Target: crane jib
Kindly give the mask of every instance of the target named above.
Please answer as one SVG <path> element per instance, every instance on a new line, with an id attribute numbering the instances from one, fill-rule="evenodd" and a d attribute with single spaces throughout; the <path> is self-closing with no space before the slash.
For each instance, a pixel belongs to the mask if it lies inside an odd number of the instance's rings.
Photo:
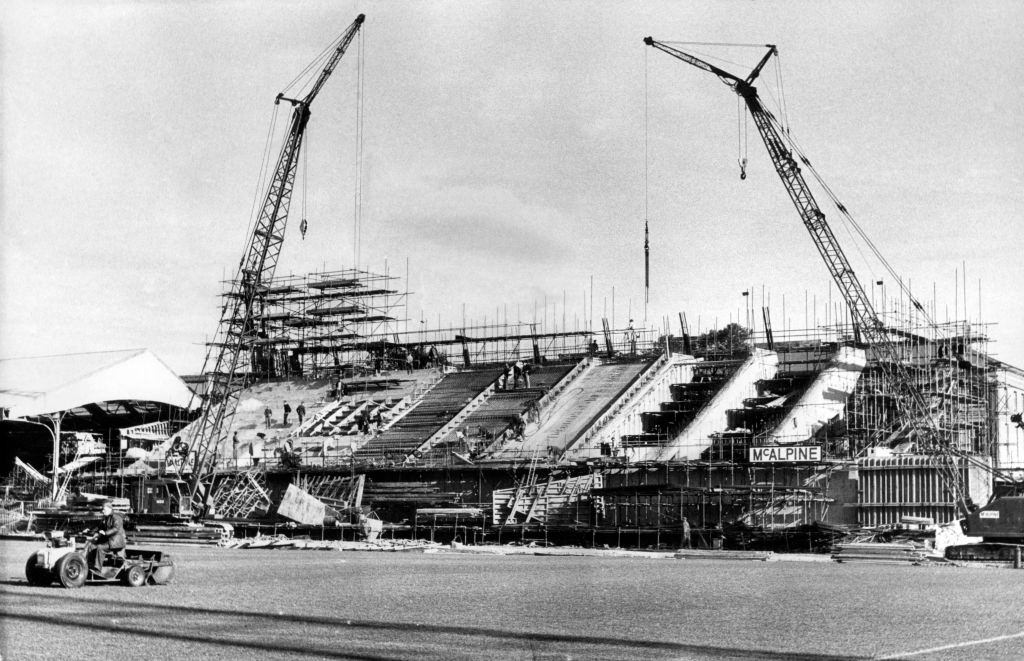
<path id="1" fill-rule="evenodd" d="M 285 99 L 293 104 L 288 136 L 284 142 L 272 178 L 229 295 L 233 303 L 224 307 L 216 335 L 209 347 L 203 371 L 204 376 L 213 374 L 193 439 L 192 473 L 189 479 L 190 496 L 196 509 L 202 510 L 201 494 L 203 481 L 210 472 L 217 449 L 226 439 L 228 425 L 233 417 L 239 395 L 253 366 L 257 335 L 254 312 L 262 285 L 273 277 L 283 242 L 303 138 L 310 116 L 310 105 L 333 72 L 365 20 L 365 16 L 360 13 L 342 35 L 336 47 L 309 92 L 300 100 L 277 96 L 275 104 Z"/>
<path id="2" fill-rule="evenodd" d="M 876 362 L 882 373 L 904 418 L 910 418 L 924 437 L 918 444 L 953 458 L 954 466 L 941 469 L 947 489 L 953 501 L 965 515 L 972 506 L 963 474 L 956 466 L 956 460 L 950 443 L 946 442 L 920 390 L 916 387 L 895 346 L 891 340 L 804 178 L 772 116 L 762 105 L 753 82 L 772 55 L 778 55 L 775 46 L 767 45 L 768 51 L 748 76 L 742 79 L 694 56 L 647 37 L 644 42 L 691 65 L 714 74 L 727 83 L 745 102 L 780 179 L 850 310 L 855 332 L 879 354 Z"/>

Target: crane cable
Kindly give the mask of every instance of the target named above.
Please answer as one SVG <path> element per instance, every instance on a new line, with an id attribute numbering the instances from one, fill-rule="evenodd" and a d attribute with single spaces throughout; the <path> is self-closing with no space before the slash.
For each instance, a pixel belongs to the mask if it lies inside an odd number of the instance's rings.
<path id="1" fill-rule="evenodd" d="M 365 44 L 362 30 L 358 36 L 357 56 L 356 107 L 355 169 L 354 198 L 353 243 L 353 268 L 358 268 L 360 257 L 360 249 L 362 225 L 362 199 L 363 139 L 365 66 L 364 58 Z"/>
<path id="2" fill-rule="evenodd" d="M 239 263 L 239 269 L 241 269 L 248 254 L 249 238 L 254 230 L 260 214 L 262 214 L 262 208 L 258 206 L 262 198 L 262 192 L 265 188 L 269 171 L 269 165 L 276 126 L 279 114 L 279 104 L 275 103 L 273 109 L 265 140 L 265 144 L 250 212 L 249 220 L 244 238 L 245 242 L 243 248 L 240 252 L 242 256 Z"/>
<path id="3" fill-rule="evenodd" d="M 791 134 L 786 134 L 785 138 L 793 150 L 800 158 L 801 162 L 810 172 L 840 213 L 845 222 L 849 224 L 868 247 L 884 268 L 908 297 L 916 309 L 921 312 L 929 326 L 938 331 L 938 327 L 925 308 L 913 295 L 893 266 L 884 256 L 862 227 L 852 216 L 829 185 L 823 179 L 808 159 Z M 769 119 L 778 127 L 778 121 L 769 114 Z"/>
<path id="4" fill-rule="evenodd" d="M 672 45 L 680 45 L 691 46 L 695 45 L 702 46 L 744 47 L 755 48 L 762 48 L 766 45 L 758 43 L 741 43 L 719 42 L 700 42 L 678 41 L 664 41 L 660 43 Z"/>
<path id="5" fill-rule="evenodd" d="M 307 203 L 308 177 L 309 172 L 308 163 L 312 132 L 307 124 L 304 134 L 304 138 L 305 146 L 302 152 L 302 160 L 300 172 L 302 184 L 301 191 L 300 218 L 300 231 L 302 239 L 304 240 L 308 224 L 307 219 Z"/>
<path id="6" fill-rule="evenodd" d="M 870 263 L 850 230 L 851 226 L 854 231 L 868 247 L 874 256 L 907 296 L 916 309 L 921 312 L 927 324 L 938 333 L 942 332 L 923 306 L 913 295 L 900 276 L 860 225 L 852 216 L 833 190 L 818 173 L 792 134 L 788 120 L 788 106 L 786 102 L 779 54 L 776 51 L 776 81 L 779 92 L 778 100 L 768 91 L 780 113 L 781 121 L 770 112 L 766 113 L 770 121 L 790 147 L 799 157 L 801 162 L 811 173 L 814 178 L 841 215 L 845 229 L 854 240 L 854 244 L 870 271 Z"/>
<path id="7" fill-rule="evenodd" d="M 689 50 L 693 55 L 697 55 L 706 60 L 712 60 L 720 63 L 725 64 L 742 69 L 748 65 L 716 55 L 697 49 L 690 48 Z M 661 42 L 664 43 L 677 43 L 675 42 Z M 718 44 L 708 44 L 711 45 L 720 45 Z M 728 44 L 720 44 L 723 45 L 730 45 Z"/>
<path id="8" fill-rule="evenodd" d="M 861 242 L 857 241 L 852 228 L 883 266 L 895 279 L 899 280 L 899 276 L 860 226 L 854 221 L 829 185 L 824 180 L 811 163 L 791 132 L 785 131 L 776 118 L 769 114 L 769 119 L 784 138 L 792 150 L 799 158 L 802 165 L 810 171 L 813 177 L 839 212 L 844 221 L 843 225 L 847 232 L 854 241 L 854 245 L 870 270 L 870 264 L 861 247 Z"/>
<path id="9" fill-rule="evenodd" d="M 649 73 L 648 54 L 648 49 L 644 48 L 644 115 L 644 219 L 646 224 L 648 221 L 649 199 L 649 82 L 648 77 Z"/>
<path id="10" fill-rule="evenodd" d="M 851 237 L 861 257 L 870 270 L 870 262 L 863 253 L 860 244 L 852 234 L 856 233 L 889 275 L 898 284 L 899 288 L 908 298 L 916 310 L 920 312 L 928 326 L 939 336 L 944 336 L 945 332 L 937 325 L 925 308 L 913 295 L 901 277 L 860 225 L 814 167 L 791 132 L 788 120 L 788 106 L 785 96 L 779 52 L 776 52 L 776 82 L 779 93 L 778 100 L 772 95 L 770 89 L 766 90 L 778 109 L 782 121 L 766 109 L 766 114 L 769 120 L 811 174 L 839 212 L 845 229 Z"/>
<path id="11" fill-rule="evenodd" d="M 813 168 L 800 149 L 790 132 L 789 128 L 782 125 L 773 114 L 766 109 L 766 114 L 778 133 L 789 145 L 792 151 L 796 153 L 811 171 L 814 177 L 821 187 L 825 189 L 826 195 L 830 198 L 837 209 L 842 207 L 823 180 Z M 850 230 L 849 224 L 844 222 L 842 226 L 851 240 L 851 242 L 862 260 L 874 278 L 874 273 L 870 265 L 870 261 L 863 251 L 861 244 Z M 773 97 L 777 107 L 782 108 L 782 103 Z M 876 257 L 882 259 L 875 249 Z"/>
<path id="12" fill-rule="evenodd" d="M 789 121 L 788 104 L 786 100 L 784 87 L 781 60 L 781 56 L 776 49 L 775 56 L 775 62 L 776 84 L 779 95 L 779 103 L 780 117 L 787 133 L 789 132 L 790 123 Z"/>
<path id="13" fill-rule="evenodd" d="M 650 278 L 649 245 L 649 113 L 649 84 L 648 75 L 649 71 L 648 56 L 648 49 L 644 48 L 644 161 L 644 240 L 645 278 L 644 319 L 646 324 L 647 316 L 647 308 L 649 301 Z"/>
<path id="14" fill-rule="evenodd" d="M 284 94 L 295 87 L 302 89 L 313 78 L 317 71 L 321 69 L 320 63 L 325 62 L 337 49 L 344 37 L 344 33 L 342 33 L 316 56 L 310 62 L 305 68 L 301 71 L 282 89 L 281 93 Z"/>
<path id="15" fill-rule="evenodd" d="M 747 116 L 745 105 L 743 99 L 737 95 L 738 113 L 737 117 L 738 123 L 738 155 L 737 159 L 740 169 L 740 179 L 745 180 L 747 176 L 746 170 L 748 161 Z"/>

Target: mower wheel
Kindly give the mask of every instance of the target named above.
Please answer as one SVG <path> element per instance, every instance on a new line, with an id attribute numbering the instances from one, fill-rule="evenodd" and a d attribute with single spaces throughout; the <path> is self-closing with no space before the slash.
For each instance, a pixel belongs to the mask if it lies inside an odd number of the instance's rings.
<path id="1" fill-rule="evenodd" d="M 58 560 L 54 568 L 54 573 L 60 582 L 65 588 L 72 589 L 82 587 L 86 582 L 88 575 L 88 567 L 84 558 L 79 553 L 69 553 Z"/>
<path id="2" fill-rule="evenodd" d="M 49 586 L 53 580 L 53 574 L 44 567 L 37 565 L 37 557 L 34 552 L 29 558 L 26 564 L 25 574 L 29 585 L 36 587 L 42 587 Z"/>
<path id="3" fill-rule="evenodd" d="M 146 572 L 141 565 L 133 564 L 126 569 L 122 575 L 122 581 L 125 586 L 132 587 L 140 587 L 144 585 L 147 579 Z"/>

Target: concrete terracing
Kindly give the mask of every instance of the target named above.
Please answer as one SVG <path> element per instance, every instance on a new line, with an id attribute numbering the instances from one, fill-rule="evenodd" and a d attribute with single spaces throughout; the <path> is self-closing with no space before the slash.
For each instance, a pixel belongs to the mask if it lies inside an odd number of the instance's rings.
<path id="1" fill-rule="evenodd" d="M 633 450 L 625 451 L 621 450 L 626 439 L 634 440 L 645 435 L 646 418 L 652 408 L 658 408 L 662 402 L 670 397 L 673 390 L 692 380 L 696 369 L 702 364 L 701 360 L 685 354 L 663 355 L 647 365 L 625 390 L 621 391 L 583 435 L 579 437 L 563 455 L 563 459 L 575 461 L 598 458 L 610 452 L 618 456 L 622 452 L 627 458 Z"/>
<path id="2" fill-rule="evenodd" d="M 805 442 L 813 438 L 814 434 L 832 419 L 842 415 L 848 398 L 855 388 L 860 375 L 866 364 L 865 350 L 852 347 L 840 347 L 828 366 L 817 375 L 782 421 L 768 437 L 767 445 Z"/>
<path id="3" fill-rule="evenodd" d="M 499 367 L 447 374 L 432 389 L 403 416 L 381 434 L 373 438 L 358 450 L 357 457 L 368 459 L 390 459 L 402 461 L 461 411 L 471 401 L 487 388 L 493 385 L 502 371 Z"/>
<path id="4" fill-rule="evenodd" d="M 558 387 L 561 381 L 574 371 L 576 363 L 546 365 L 533 368 L 529 376 L 529 388 L 523 379 L 517 385 L 511 378 L 504 383 L 504 387 L 485 391 L 483 397 L 479 397 L 437 432 L 428 444 L 434 450 L 427 461 L 437 461 L 447 451 L 468 452 L 474 456 L 490 445 L 492 441 L 516 430 L 544 398 L 545 394 Z M 426 451 L 427 447 L 421 447 L 421 451 Z"/>
<path id="5" fill-rule="evenodd" d="M 250 465 L 250 446 L 255 457 L 267 458 L 287 437 L 292 436 L 300 427 L 296 410 L 300 404 L 305 405 L 307 421 L 338 398 L 342 400 L 400 400 L 415 386 L 418 376 L 430 370 L 418 370 L 412 375 L 397 373 L 359 379 L 342 380 L 340 393 L 334 390 L 335 381 L 326 379 L 292 379 L 257 383 L 241 393 L 227 436 L 226 447 L 220 450 L 221 463 L 232 463 L 232 437 L 237 432 L 239 442 L 233 462 L 238 465 Z M 286 425 L 284 421 L 283 406 L 286 401 L 292 410 Z M 268 427 L 264 412 L 268 406 L 271 410 L 271 420 Z"/>
<path id="6" fill-rule="evenodd" d="M 539 456 L 544 457 L 560 454 L 585 432 L 606 411 L 608 407 L 637 377 L 650 364 L 645 361 L 617 362 L 605 363 L 596 358 L 591 365 L 580 372 L 550 404 L 539 412 L 540 421 L 527 425 L 522 441 L 512 441 L 499 448 L 495 448 L 489 458 L 495 460 L 512 460 Z"/>
<path id="7" fill-rule="evenodd" d="M 778 356 L 775 352 L 762 349 L 756 349 L 723 386 L 719 389 L 711 400 L 683 430 L 662 448 L 644 448 L 641 452 L 648 451 L 650 456 L 638 456 L 661 461 L 686 460 L 698 459 L 703 451 L 710 447 L 712 434 L 722 431 L 727 427 L 727 413 L 730 409 L 741 408 L 744 400 L 757 395 L 756 384 L 759 380 L 768 379 L 775 375 L 778 365 Z"/>

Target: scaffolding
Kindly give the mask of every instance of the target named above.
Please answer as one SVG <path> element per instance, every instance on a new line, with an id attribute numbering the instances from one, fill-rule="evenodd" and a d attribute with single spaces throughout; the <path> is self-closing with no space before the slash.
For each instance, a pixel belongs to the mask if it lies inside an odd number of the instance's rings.
<path id="1" fill-rule="evenodd" d="M 929 413 L 936 422 L 944 443 L 959 453 L 991 457 L 996 444 L 992 407 L 997 385 L 994 365 L 987 357 L 987 335 L 979 330 L 979 326 L 960 321 L 944 324 L 940 327 L 908 328 L 889 332 L 900 340 L 895 343 L 897 354 L 929 406 Z M 891 445 L 914 440 L 915 421 L 901 420 L 887 382 L 877 364 L 878 355 L 871 351 L 868 364 L 847 407 L 847 430 L 850 441 L 849 456 L 858 456 L 881 443 Z"/>
<path id="2" fill-rule="evenodd" d="M 356 269 L 346 269 L 275 278 L 263 286 L 258 294 L 256 319 L 259 329 L 251 362 L 255 378 L 323 377 L 332 374 L 338 375 L 362 362 L 366 352 L 383 351 L 388 335 L 395 331 L 408 294 L 398 288 L 397 277 Z M 225 298 L 237 295 L 237 283 L 230 283 Z"/>
<path id="3" fill-rule="evenodd" d="M 607 329 L 603 330 L 556 328 L 548 330 L 542 322 L 513 322 L 436 326 L 409 330 L 407 310 L 410 292 L 403 290 L 399 277 L 357 269 L 346 269 L 275 278 L 261 288 L 257 300 L 258 339 L 251 355 L 252 379 L 351 377 L 406 367 L 412 361 L 415 367 L 436 366 L 469 367 L 503 362 L 557 360 L 598 353 L 657 352 L 660 347 L 655 329 Z M 223 297 L 237 296 L 237 283 L 228 281 Z"/>
<path id="4" fill-rule="evenodd" d="M 933 324 L 914 314 L 895 312 L 881 316 L 887 333 L 894 345 L 897 359 L 902 363 L 929 406 L 929 414 L 935 419 L 944 443 L 959 453 L 989 457 L 997 453 L 998 433 L 995 423 L 999 399 L 998 362 L 990 358 L 988 324 L 961 320 Z M 867 364 L 848 400 L 844 415 L 824 426 L 814 439 L 791 438 L 787 442 L 809 441 L 822 443 L 825 457 L 836 460 L 857 459 L 879 445 L 898 445 L 900 440 L 913 441 L 923 421 L 906 420 L 900 412 L 891 385 L 879 363 L 882 353 L 867 347 Z M 752 328 L 747 341 L 753 346 L 779 351 L 779 378 L 808 377 L 824 368 L 838 347 L 858 344 L 850 320 L 833 313 L 834 322 L 806 328 L 777 330 Z M 741 436 L 757 445 L 756 438 L 783 410 L 779 409 L 770 419 L 749 419 L 756 411 L 734 411 L 728 425 L 743 432 L 725 432 L 713 438 L 714 455 L 724 458 L 735 454 L 734 447 Z M 800 384 L 794 378 L 794 396 L 806 383 Z M 672 338 L 674 348 L 680 343 Z"/>

